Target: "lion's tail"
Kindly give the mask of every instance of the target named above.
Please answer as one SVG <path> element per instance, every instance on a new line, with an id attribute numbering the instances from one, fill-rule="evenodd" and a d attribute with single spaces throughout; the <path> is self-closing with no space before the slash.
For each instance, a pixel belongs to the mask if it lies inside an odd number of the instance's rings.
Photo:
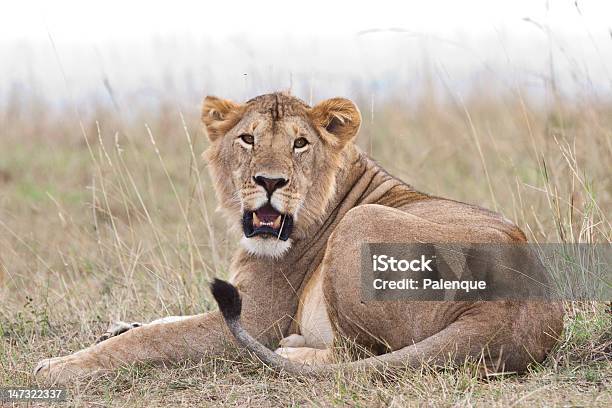
<path id="1" fill-rule="evenodd" d="M 436 343 L 441 340 L 440 336 L 435 336 L 413 345 L 382 355 L 351 362 L 339 364 L 328 364 L 310 365 L 293 362 L 271 351 L 250 335 L 242 326 L 240 322 L 242 303 L 240 295 L 236 287 L 225 281 L 215 279 L 211 286 L 212 293 L 219 306 L 220 310 L 229 329 L 239 344 L 253 353 L 265 364 L 278 371 L 283 371 L 296 375 L 324 377 L 341 370 L 357 371 L 361 369 L 365 369 L 381 371 L 387 368 L 398 367 L 418 367 L 425 363 L 436 363 L 447 360 L 447 356 L 442 356 L 436 344 L 427 344 L 432 341 Z M 433 354 L 426 351 L 437 349 L 437 353 Z"/>

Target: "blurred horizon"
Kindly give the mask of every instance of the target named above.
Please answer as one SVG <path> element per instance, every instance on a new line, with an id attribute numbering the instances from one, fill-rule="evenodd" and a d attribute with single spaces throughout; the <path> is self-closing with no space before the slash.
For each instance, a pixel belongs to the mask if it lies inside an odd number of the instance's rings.
<path id="1" fill-rule="evenodd" d="M 408 103 L 426 93 L 440 100 L 469 98 L 474 93 L 503 96 L 518 93 L 535 102 L 546 102 L 553 95 L 568 98 L 596 98 L 609 102 L 612 91 L 612 22 L 605 21 L 612 8 L 607 2 L 543 1 L 496 2 L 476 1 L 468 5 L 437 1 L 429 3 L 379 1 L 376 5 L 358 1 L 348 6 L 314 1 L 302 7 L 268 3 L 234 2 L 226 5 L 185 2 L 172 6 L 157 2 L 123 4 L 114 0 L 95 6 L 64 0 L 50 4 L 30 1 L 12 4 L 0 19 L 0 76 L 0 105 L 14 103 L 26 106 L 32 101 L 42 100 L 45 104 L 62 108 L 113 105 L 122 110 L 134 105 L 155 106 L 168 101 L 197 106 L 206 93 L 238 100 L 273 91 L 288 90 L 310 103 L 332 96 L 352 97 L 375 103 L 392 98 Z"/>

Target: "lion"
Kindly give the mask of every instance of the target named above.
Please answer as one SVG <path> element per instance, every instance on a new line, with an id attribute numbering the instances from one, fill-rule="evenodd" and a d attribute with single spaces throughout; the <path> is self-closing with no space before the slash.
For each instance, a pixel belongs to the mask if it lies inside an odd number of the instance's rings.
<path id="1" fill-rule="evenodd" d="M 363 243 L 415 243 L 426 242 L 459 243 L 526 243 L 525 233 L 503 216 L 476 206 L 419 192 L 386 172 L 354 143 L 362 122 L 358 106 L 346 98 L 332 98 L 311 106 L 290 94 L 274 93 L 255 97 L 242 104 L 208 95 L 204 101 L 201 116 L 210 144 L 205 153 L 219 205 L 228 222 L 240 232 L 240 245 L 232 258 L 230 282 L 214 281 L 211 289 L 221 309 L 193 316 L 167 317 L 145 324 L 119 324 L 111 327 L 100 342 L 70 355 L 40 361 L 33 372 L 41 380 L 65 383 L 76 378 L 101 374 L 127 364 L 142 362 L 163 364 L 199 361 L 204 357 L 236 352 L 238 346 L 247 347 L 273 368 L 299 374 L 326 375 L 339 367 L 417 367 L 426 363 L 460 362 L 472 358 L 490 372 L 524 372 L 531 363 L 542 362 L 558 340 L 563 328 L 563 309 L 558 302 L 515 300 L 483 301 L 370 301 L 361 297 L 360 252 Z M 345 337 L 371 353 L 370 357 L 338 364 L 332 362 L 334 343 Z"/>

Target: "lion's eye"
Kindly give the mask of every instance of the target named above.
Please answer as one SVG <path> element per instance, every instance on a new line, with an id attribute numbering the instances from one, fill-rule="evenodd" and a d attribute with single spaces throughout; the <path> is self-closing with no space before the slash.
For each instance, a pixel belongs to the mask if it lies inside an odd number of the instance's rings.
<path id="1" fill-rule="evenodd" d="M 309 144 L 308 140 L 306 138 L 300 137 L 294 141 L 294 147 L 295 149 L 299 149 L 304 147 Z"/>
<path id="2" fill-rule="evenodd" d="M 243 142 L 249 145 L 253 145 L 254 143 L 254 136 L 249 134 L 243 134 L 239 136 Z"/>

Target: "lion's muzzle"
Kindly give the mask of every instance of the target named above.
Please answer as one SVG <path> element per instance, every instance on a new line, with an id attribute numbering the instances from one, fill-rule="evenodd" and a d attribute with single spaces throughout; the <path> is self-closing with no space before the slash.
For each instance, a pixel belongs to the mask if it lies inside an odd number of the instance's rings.
<path id="1" fill-rule="evenodd" d="M 293 227 L 293 216 L 289 214 L 283 214 L 276 210 L 270 203 L 266 203 L 265 205 L 254 211 L 248 210 L 243 213 L 243 230 L 244 234 L 248 239 L 255 236 L 274 237 L 281 240 L 286 241 L 291 234 Z"/>

